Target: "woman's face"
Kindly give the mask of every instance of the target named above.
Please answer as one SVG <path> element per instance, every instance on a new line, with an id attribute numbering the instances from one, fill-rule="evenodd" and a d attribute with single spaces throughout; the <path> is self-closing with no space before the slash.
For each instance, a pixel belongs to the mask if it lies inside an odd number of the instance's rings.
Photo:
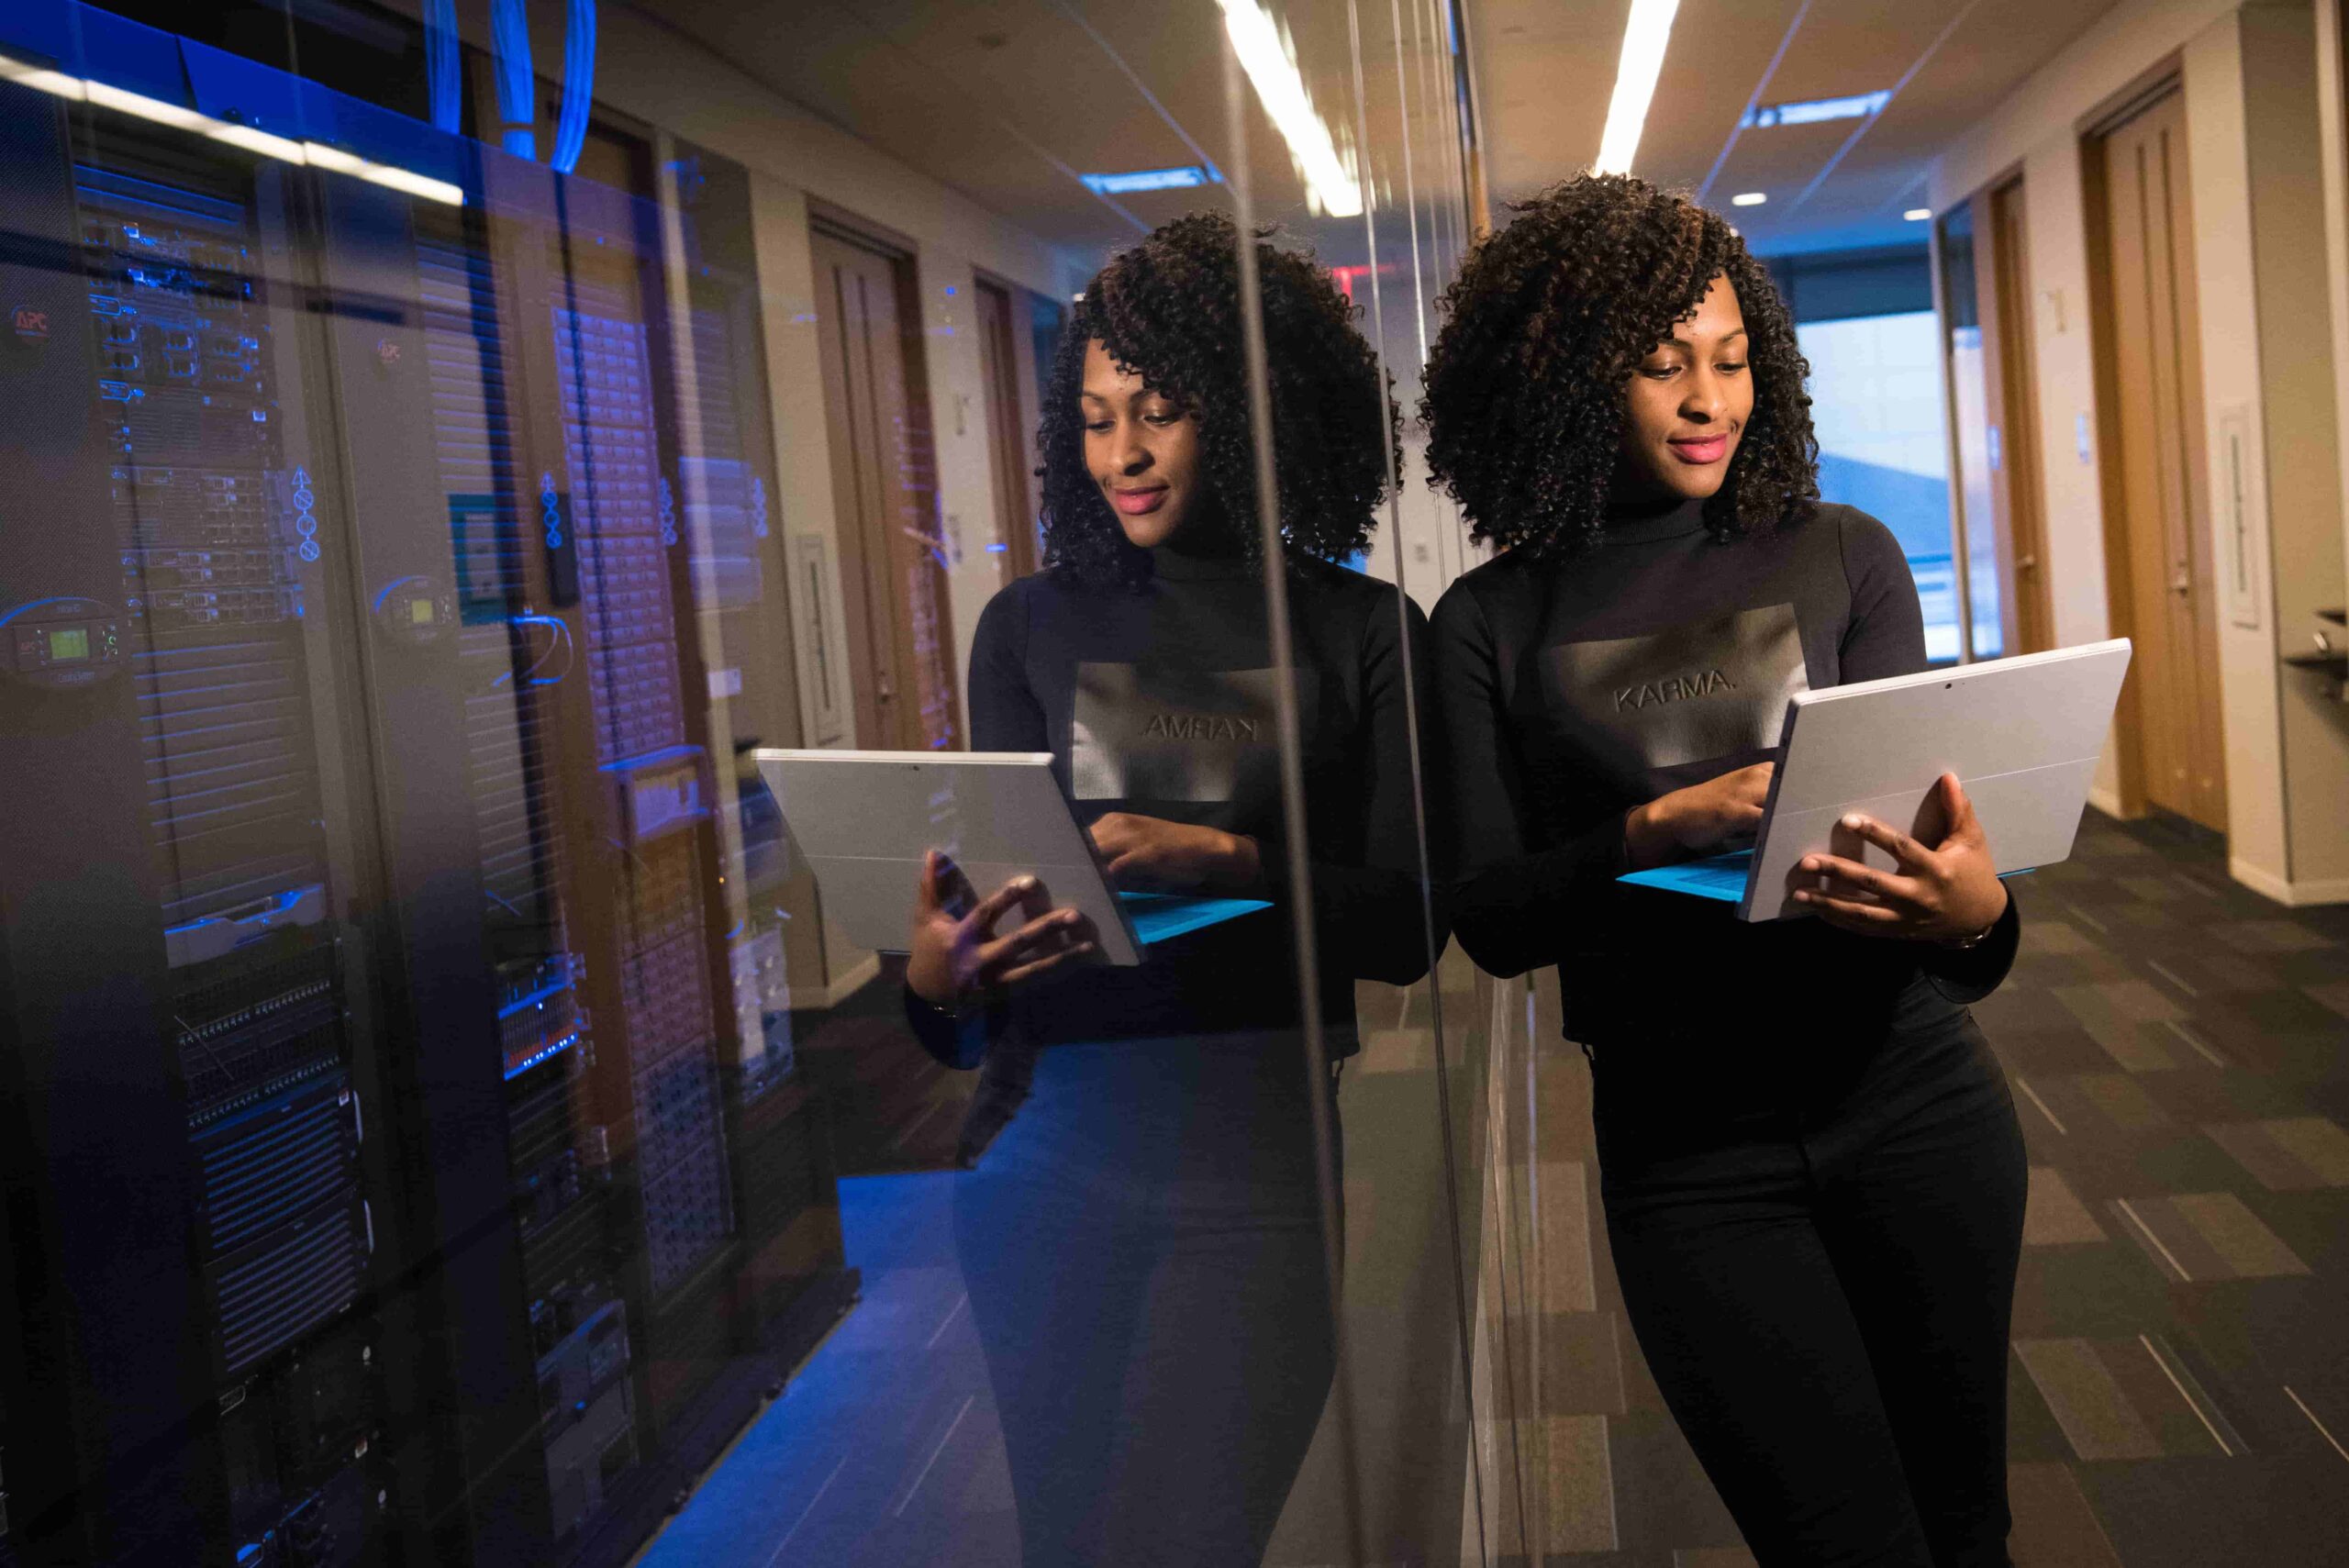
<path id="1" fill-rule="evenodd" d="M 1101 341 L 1094 339 L 1086 350 L 1080 403 L 1085 463 L 1131 543 L 1145 550 L 1163 543 L 1175 535 L 1196 508 L 1202 484 L 1197 419 L 1175 402 L 1145 385 L 1141 377 L 1117 365 Z"/>
<path id="2" fill-rule="evenodd" d="M 1738 298 L 1725 275 L 1716 275 L 1692 317 L 1681 323 L 1641 361 L 1630 378 L 1627 395 L 1628 416 L 1619 477 L 1633 495 L 1656 499 L 1712 497 L 1722 485 L 1753 406 L 1754 392 L 1746 352 L 1748 340 Z"/>

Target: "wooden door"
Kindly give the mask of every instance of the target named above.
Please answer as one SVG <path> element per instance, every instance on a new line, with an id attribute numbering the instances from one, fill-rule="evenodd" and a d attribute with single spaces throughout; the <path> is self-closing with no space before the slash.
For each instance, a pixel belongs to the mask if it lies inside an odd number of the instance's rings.
<path id="1" fill-rule="evenodd" d="M 1016 329 L 1015 303 L 1008 290 L 981 280 L 975 289 L 985 395 L 990 461 L 995 478 L 996 527 L 991 547 L 998 564 L 998 580 L 1005 583 L 1037 571 L 1039 541 L 1031 469 L 1035 466 L 1028 436 L 1018 358 L 1021 339 Z"/>
<path id="2" fill-rule="evenodd" d="M 2106 226 L 2104 374 L 2115 461 L 2107 478 L 2109 584 L 2117 628 L 2136 640 L 2132 701 L 2124 711 L 2123 740 L 2134 740 L 2138 786 L 2145 802 L 2219 830 L 2225 825 L 2225 786 L 2217 655 L 2216 599 L 2207 485 L 2192 225 L 2182 95 L 2173 92 L 2099 139 Z"/>
<path id="3" fill-rule="evenodd" d="M 2022 182 L 2018 177 L 1975 199 L 1977 232 L 1987 238 L 1982 305 L 1984 341 L 1991 347 L 1986 384 L 2003 652 L 2009 655 L 2049 650 L 2054 646 L 2051 601 L 2044 570 L 2045 546 L 2031 315 L 2032 295 Z"/>
<path id="4" fill-rule="evenodd" d="M 952 748 L 962 742 L 944 543 L 940 535 L 929 411 L 922 386 L 910 260 L 857 238 L 821 227 L 811 233 L 820 340 L 858 744 L 868 749 L 923 750 Z"/>

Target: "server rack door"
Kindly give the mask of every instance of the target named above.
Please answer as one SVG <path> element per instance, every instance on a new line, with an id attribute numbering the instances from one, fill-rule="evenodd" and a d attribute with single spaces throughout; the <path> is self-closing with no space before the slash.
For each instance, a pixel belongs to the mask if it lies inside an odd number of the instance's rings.
<path id="1" fill-rule="evenodd" d="M 0 491 L 0 742 L 20 809 L 0 827 L 0 1165 L 10 1206 L 0 1418 L 9 1507 L 0 1541 L 28 1562 L 315 1567 L 624 1562 L 851 1294 L 818 1105 L 793 1073 L 779 816 L 729 744 L 740 723 L 796 727 L 779 552 L 746 235 L 735 263 L 673 228 L 640 197 L 491 154 L 462 210 L 0 85 L 10 217 L 0 263 L 23 319 L 68 324 L 0 351 L 0 391 L 22 414 L 24 484 Z"/>
<path id="2" fill-rule="evenodd" d="M 147 805 L 123 587 L 123 550 L 103 522 L 117 437 L 96 407 L 100 364 L 91 338 L 66 115 L 54 99 L 0 83 L 0 188 L 6 191 L 7 255 L 0 262 L 14 319 L 39 327 L 15 332 L 0 383 L 12 446 L 11 481 L 0 489 L 0 592 L 7 638 L 0 761 L 13 797 L 0 833 L 0 915 L 5 915 L 6 1038 L 0 1041 L 0 1162 L 6 1162 L 11 1261 L 24 1339 L 3 1352 L 11 1532 L 27 1562 L 161 1561 L 203 1532 L 201 1462 L 184 1430 L 205 1402 L 204 1349 L 188 1261 L 195 1241 L 183 1188 L 189 1132 L 162 1040 L 169 975 L 161 928 L 161 876 L 141 837 Z"/>
<path id="3" fill-rule="evenodd" d="M 29 1562 L 362 1562 L 380 1465 L 374 1213 L 384 1193 L 364 1155 L 360 965 L 341 915 L 367 899 L 370 877 L 353 846 L 372 830 L 340 764 L 340 563 L 322 548 L 321 467 L 302 414 L 306 350 L 283 169 L 76 112 L 70 137 L 7 159 L 11 177 L 54 180 L 40 205 L 71 217 L 43 266 L 73 287 L 48 368 L 61 379 L 21 426 L 34 464 L 72 454 L 97 465 L 34 490 L 47 526 L 7 531 L 34 550 L 9 582 L 72 582 L 11 611 L 15 685 L 34 700 L 7 732 L 43 748 L 74 797 L 18 824 L 9 870 L 39 879 L 38 895 L 10 912 L 10 954 L 40 956 L 13 991 L 28 1127 L 16 1267 L 32 1365 L 76 1380 L 55 1403 L 9 1405 L 64 1413 L 70 1440 L 16 1472 L 35 1507 L 20 1530 Z M 17 135 L 63 123 L 46 104 L 6 120 Z M 82 914 L 98 891 L 127 901 L 94 928 Z"/>
<path id="4" fill-rule="evenodd" d="M 553 694 L 547 755 L 563 778 L 587 785 L 565 795 L 566 891 L 596 1042 L 580 1083 L 596 1180 L 608 1191 L 608 1240 L 632 1426 L 611 1433 L 600 1461 L 584 1447 L 548 1447 L 568 1550 L 596 1560 L 624 1554 L 657 1518 L 709 1410 L 712 1387 L 744 1345 L 732 1302 L 740 1257 L 719 1062 L 740 1057 L 713 815 L 718 797 L 705 699 L 710 684 L 693 634 L 694 574 L 655 211 L 623 191 L 497 161 L 490 176 L 491 241 L 512 351 L 515 449 L 575 554 L 574 605 L 563 612 L 578 651 L 576 673 Z"/>
<path id="5" fill-rule="evenodd" d="M 321 253 L 353 533 L 351 546 L 366 621 L 360 641 L 389 889 L 382 924 L 400 960 L 386 995 L 404 1049 L 395 1063 L 395 1113 L 411 1157 L 410 1189 L 401 1213 L 406 1286 L 423 1331 L 400 1388 L 416 1445 L 401 1449 L 410 1495 L 402 1499 L 401 1527 L 434 1562 L 527 1562 L 545 1560 L 547 1504 L 542 1472 L 528 1461 L 540 1406 L 511 1193 L 501 991 L 489 966 L 482 836 L 465 747 L 468 668 L 459 605 L 461 580 L 428 410 L 432 371 L 407 199 L 345 178 L 326 180 Z"/>

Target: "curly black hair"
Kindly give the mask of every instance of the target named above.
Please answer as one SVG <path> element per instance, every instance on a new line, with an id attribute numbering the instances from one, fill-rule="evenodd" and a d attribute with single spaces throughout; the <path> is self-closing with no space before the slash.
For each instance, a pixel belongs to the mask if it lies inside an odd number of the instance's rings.
<path id="1" fill-rule="evenodd" d="M 1238 229 L 1224 215 L 1195 213 L 1167 223 L 1117 256 L 1087 285 L 1061 339 L 1044 391 L 1040 429 L 1041 517 L 1046 570 L 1091 584 L 1136 586 L 1149 577 L 1147 552 L 1131 546 L 1085 462 L 1080 400 L 1087 346 L 1098 339 L 1117 363 L 1189 411 L 1198 421 L 1202 472 L 1211 506 L 1185 526 L 1230 530 L 1259 572 L 1262 557 L 1239 302 Z M 1264 244 L 1262 230 L 1256 246 L 1264 321 L 1281 529 L 1291 552 L 1341 562 L 1366 548 L 1386 485 L 1386 440 L 1397 439 L 1397 415 L 1375 353 L 1353 324 L 1353 306 L 1309 255 Z"/>
<path id="2" fill-rule="evenodd" d="M 1809 373 L 1790 314 L 1765 271 L 1720 217 L 1632 176 L 1585 174 L 1514 207 L 1515 220 L 1476 243 L 1441 302 L 1445 317 L 1426 369 L 1423 409 L 1432 479 L 1455 496 L 1472 521 L 1472 538 L 1541 558 L 1563 557 L 1598 541 L 1625 429 L 1628 382 L 1641 361 L 1696 310 L 1715 277 L 1726 275 L 1742 306 L 1754 384 L 1754 406 L 1721 489 L 1705 504 L 1705 520 L 1717 538 L 1765 532 L 1804 517 L 1817 501 L 1817 450 L 1805 384 Z"/>

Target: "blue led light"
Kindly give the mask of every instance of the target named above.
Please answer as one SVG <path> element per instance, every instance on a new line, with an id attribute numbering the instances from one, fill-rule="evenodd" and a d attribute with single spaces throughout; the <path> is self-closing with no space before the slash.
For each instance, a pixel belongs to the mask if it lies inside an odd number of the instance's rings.
<path id="1" fill-rule="evenodd" d="M 1169 189 L 1195 187 L 1213 183 L 1208 172 L 1197 166 L 1183 166 L 1162 169 L 1103 173 L 1085 173 L 1079 176 L 1082 183 L 1097 195 L 1110 195 Z"/>
<path id="2" fill-rule="evenodd" d="M 573 982 L 568 974 L 561 981 L 540 987 L 501 1006 L 497 1015 L 501 1020 L 522 1011 L 542 1006 L 544 1002 L 571 989 Z"/>
<path id="3" fill-rule="evenodd" d="M 314 562 L 320 559 L 321 550 L 316 539 L 318 525 L 314 511 L 316 497 L 312 481 L 305 466 L 297 465 L 293 472 L 291 499 L 295 511 L 295 528 L 300 538 L 296 547 L 296 555 L 306 562 Z"/>
<path id="4" fill-rule="evenodd" d="M 1763 106 L 1749 112 L 1740 122 L 1745 129 L 1811 124 L 1872 116 L 1880 113 L 1890 101 L 1891 93 L 1886 89 L 1863 95 Z"/>
<path id="5" fill-rule="evenodd" d="M 574 172 L 585 141 L 593 95 L 596 35 L 596 0 L 569 0 L 564 60 L 564 80 L 550 166 L 566 174 Z"/>
<path id="6" fill-rule="evenodd" d="M 751 530 L 754 538 L 763 539 L 769 537 L 770 528 L 767 494 L 761 476 L 754 474 L 750 479 L 749 494 L 751 516 Z"/>
<path id="7" fill-rule="evenodd" d="M 421 576 L 410 575 L 395 579 L 383 588 L 373 601 L 370 610 L 375 613 L 380 613 L 393 593 L 404 586 L 413 584 L 422 587 L 427 581 Z"/>
<path id="8" fill-rule="evenodd" d="M 533 1053 L 505 1070 L 503 1079 L 510 1081 L 546 1061 L 575 1046 L 580 1039 L 579 1031 L 574 1031 Z"/>
<path id="9" fill-rule="evenodd" d="M 561 550 L 563 543 L 560 501 L 551 470 L 541 474 L 540 499 L 541 506 L 541 518 L 546 547 L 550 551 Z"/>
<path id="10" fill-rule="evenodd" d="M 674 547 L 679 540 L 674 488 L 668 476 L 664 474 L 659 477 L 660 526 L 662 544 Z"/>

